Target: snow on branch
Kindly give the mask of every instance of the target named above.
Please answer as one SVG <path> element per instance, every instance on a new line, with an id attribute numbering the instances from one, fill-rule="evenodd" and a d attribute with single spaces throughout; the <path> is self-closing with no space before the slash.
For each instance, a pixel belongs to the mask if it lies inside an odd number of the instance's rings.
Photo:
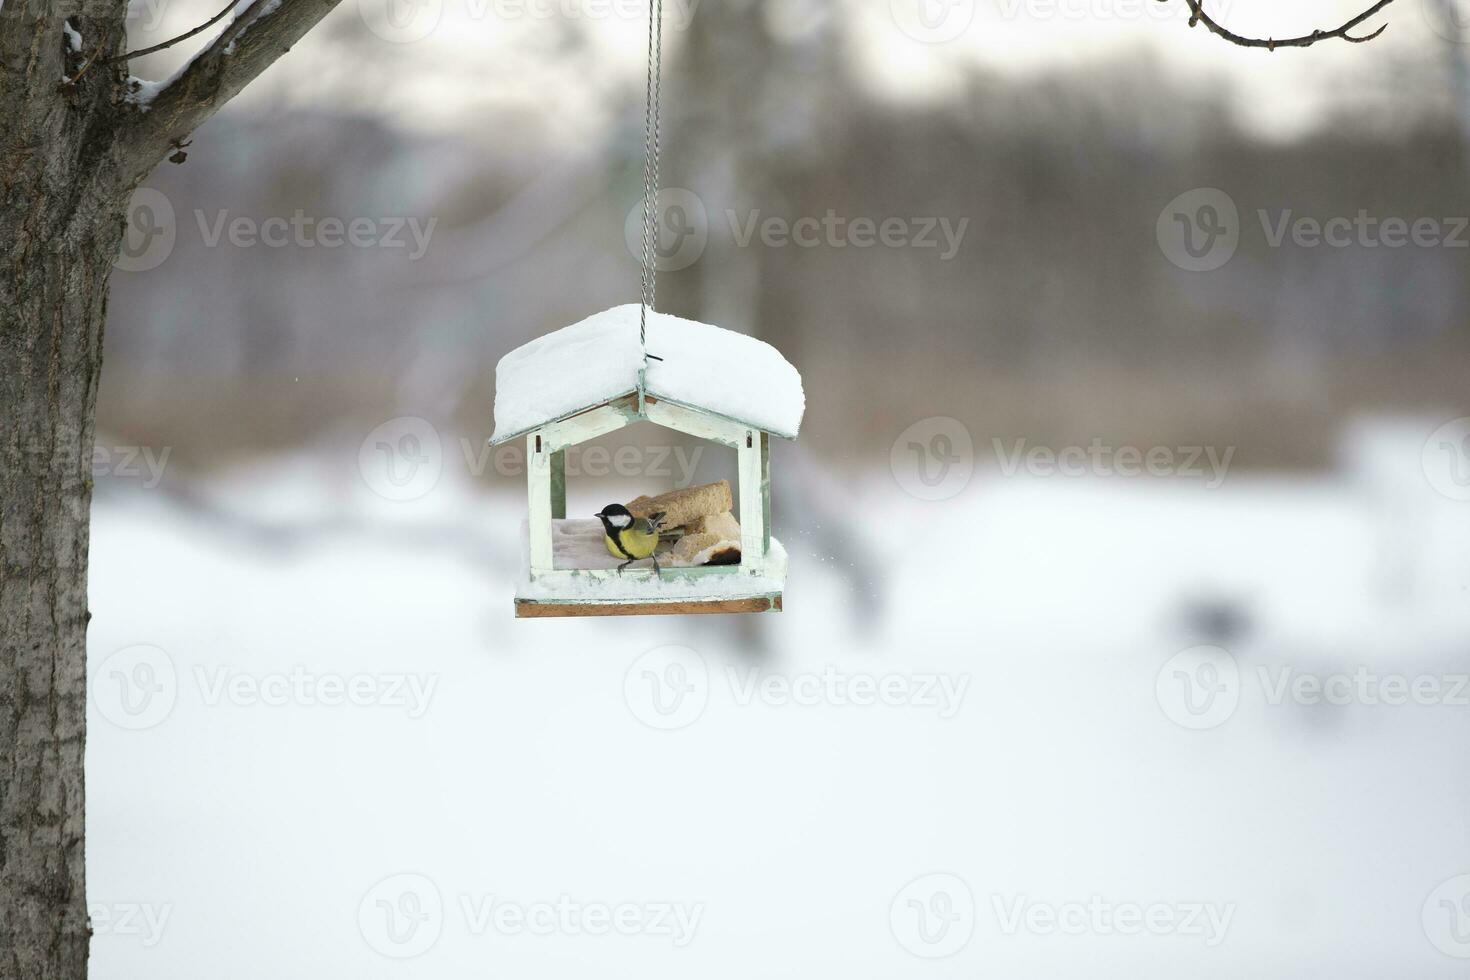
<path id="1" fill-rule="evenodd" d="M 1353 43 L 1363 43 L 1375 39 L 1386 30 L 1387 23 L 1367 35 L 1355 36 L 1350 33 L 1384 9 L 1395 0 L 1379 0 L 1366 10 L 1335 29 L 1314 31 L 1308 35 L 1285 39 L 1244 37 L 1223 27 L 1203 10 L 1203 0 L 1185 0 L 1191 10 L 1190 27 L 1201 22 L 1213 33 L 1233 44 L 1245 47 L 1264 48 L 1271 50 L 1282 47 L 1305 47 L 1330 39 L 1339 39 Z"/>
<path id="2" fill-rule="evenodd" d="M 146 99 L 135 99 L 139 110 L 124 141 L 132 171 L 140 178 L 174 147 L 181 145 L 193 131 L 287 51 L 336 6 L 341 0 L 240 0 L 234 5 L 235 17 L 208 46 Z M 140 87 L 148 88 L 150 83 L 137 82 Z"/>

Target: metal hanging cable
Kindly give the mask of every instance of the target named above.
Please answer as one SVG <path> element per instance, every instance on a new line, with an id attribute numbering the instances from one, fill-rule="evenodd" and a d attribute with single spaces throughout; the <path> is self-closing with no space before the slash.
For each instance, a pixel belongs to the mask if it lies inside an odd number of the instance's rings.
<path id="1" fill-rule="evenodd" d="M 643 213 L 640 327 L 640 343 L 646 365 L 649 358 L 646 345 L 647 313 L 655 310 L 658 234 L 657 198 L 659 185 L 661 57 L 662 51 L 662 0 L 650 0 L 645 121 L 645 149 Z"/>

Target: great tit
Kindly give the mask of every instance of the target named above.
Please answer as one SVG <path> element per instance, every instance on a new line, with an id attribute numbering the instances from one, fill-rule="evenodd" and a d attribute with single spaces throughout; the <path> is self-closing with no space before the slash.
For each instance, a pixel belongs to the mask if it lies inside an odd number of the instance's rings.
<path id="1" fill-rule="evenodd" d="M 613 503 L 606 506 L 595 515 L 600 519 L 605 530 L 605 545 L 612 556 L 626 559 L 617 569 L 619 575 L 627 565 L 644 558 L 651 558 L 656 575 L 661 578 L 661 570 L 654 553 L 659 542 L 660 525 L 666 512 L 655 512 L 644 518 L 637 518 L 622 504 Z"/>

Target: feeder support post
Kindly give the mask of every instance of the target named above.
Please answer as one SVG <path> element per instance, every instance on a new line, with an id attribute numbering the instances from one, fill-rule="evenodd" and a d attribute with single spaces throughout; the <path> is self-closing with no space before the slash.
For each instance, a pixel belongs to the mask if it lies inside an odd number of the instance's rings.
<path id="1" fill-rule="evenodd" d="M 550 479 L 551 513 L 552 519 L 566 519 L 566 449 L 560 449 L 550 454 Z"/>
<path id="2" fill-rule="evenodd" d="M 544 444 L 540 434 L 527 435 L 528 517 L 530 571 L 532 575 L 552 570 L 552 454 Z"/>
<path id="3" fill-rule="evenodd" d="M 741 565 L 752 572 L 759 573 L 765 565 L 767 533 L 766 517 L 767 505 L 763 488 L 768 485 L 763 466 L 763 448 L 764 432 L 748 428 L 737 446 L 739 517 L 741 532 Z"/>
<path id="4" fill-rule="evenodd" d="M 772 526 L 770 472 L 770 455 L 771 441 L 768 433 L 760 431 L 760 485 L 762 502 L 763 554 L 769 554 Z"/>

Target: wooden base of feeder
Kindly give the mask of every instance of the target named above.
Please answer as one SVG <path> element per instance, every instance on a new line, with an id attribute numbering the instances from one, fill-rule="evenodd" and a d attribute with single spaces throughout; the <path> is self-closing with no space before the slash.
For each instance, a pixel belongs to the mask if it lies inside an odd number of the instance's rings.
<path id="1" fill-rule="evenodd" d="M 619 571 L 620 560 L 607 553 L 600 522 L 584 519 L 560 519 L 552 521 L 556 568 L 538 573 L 528 569 L 515 600 L 515 616 L 524 618 L 707 614 L 781 612 L 787 567 L 787 555 L 779 540 L 772 538 L 757 567 L 744 564 L 691 566 L 675 566 L 666 549 L 660 552 L 665 558 L 661 576 L 644 560 Z"/>
<path id="2" fill-rule="evenodd" d="M 765 596 L 717 599 L 673 599 L 658 601 L 632 600 L 623 601 L 567 602 L 521 599 L 515 600 L 515 614 L 517 618 L 708 614 L 781 612 L 783 597 L 779 593 Z"/>

